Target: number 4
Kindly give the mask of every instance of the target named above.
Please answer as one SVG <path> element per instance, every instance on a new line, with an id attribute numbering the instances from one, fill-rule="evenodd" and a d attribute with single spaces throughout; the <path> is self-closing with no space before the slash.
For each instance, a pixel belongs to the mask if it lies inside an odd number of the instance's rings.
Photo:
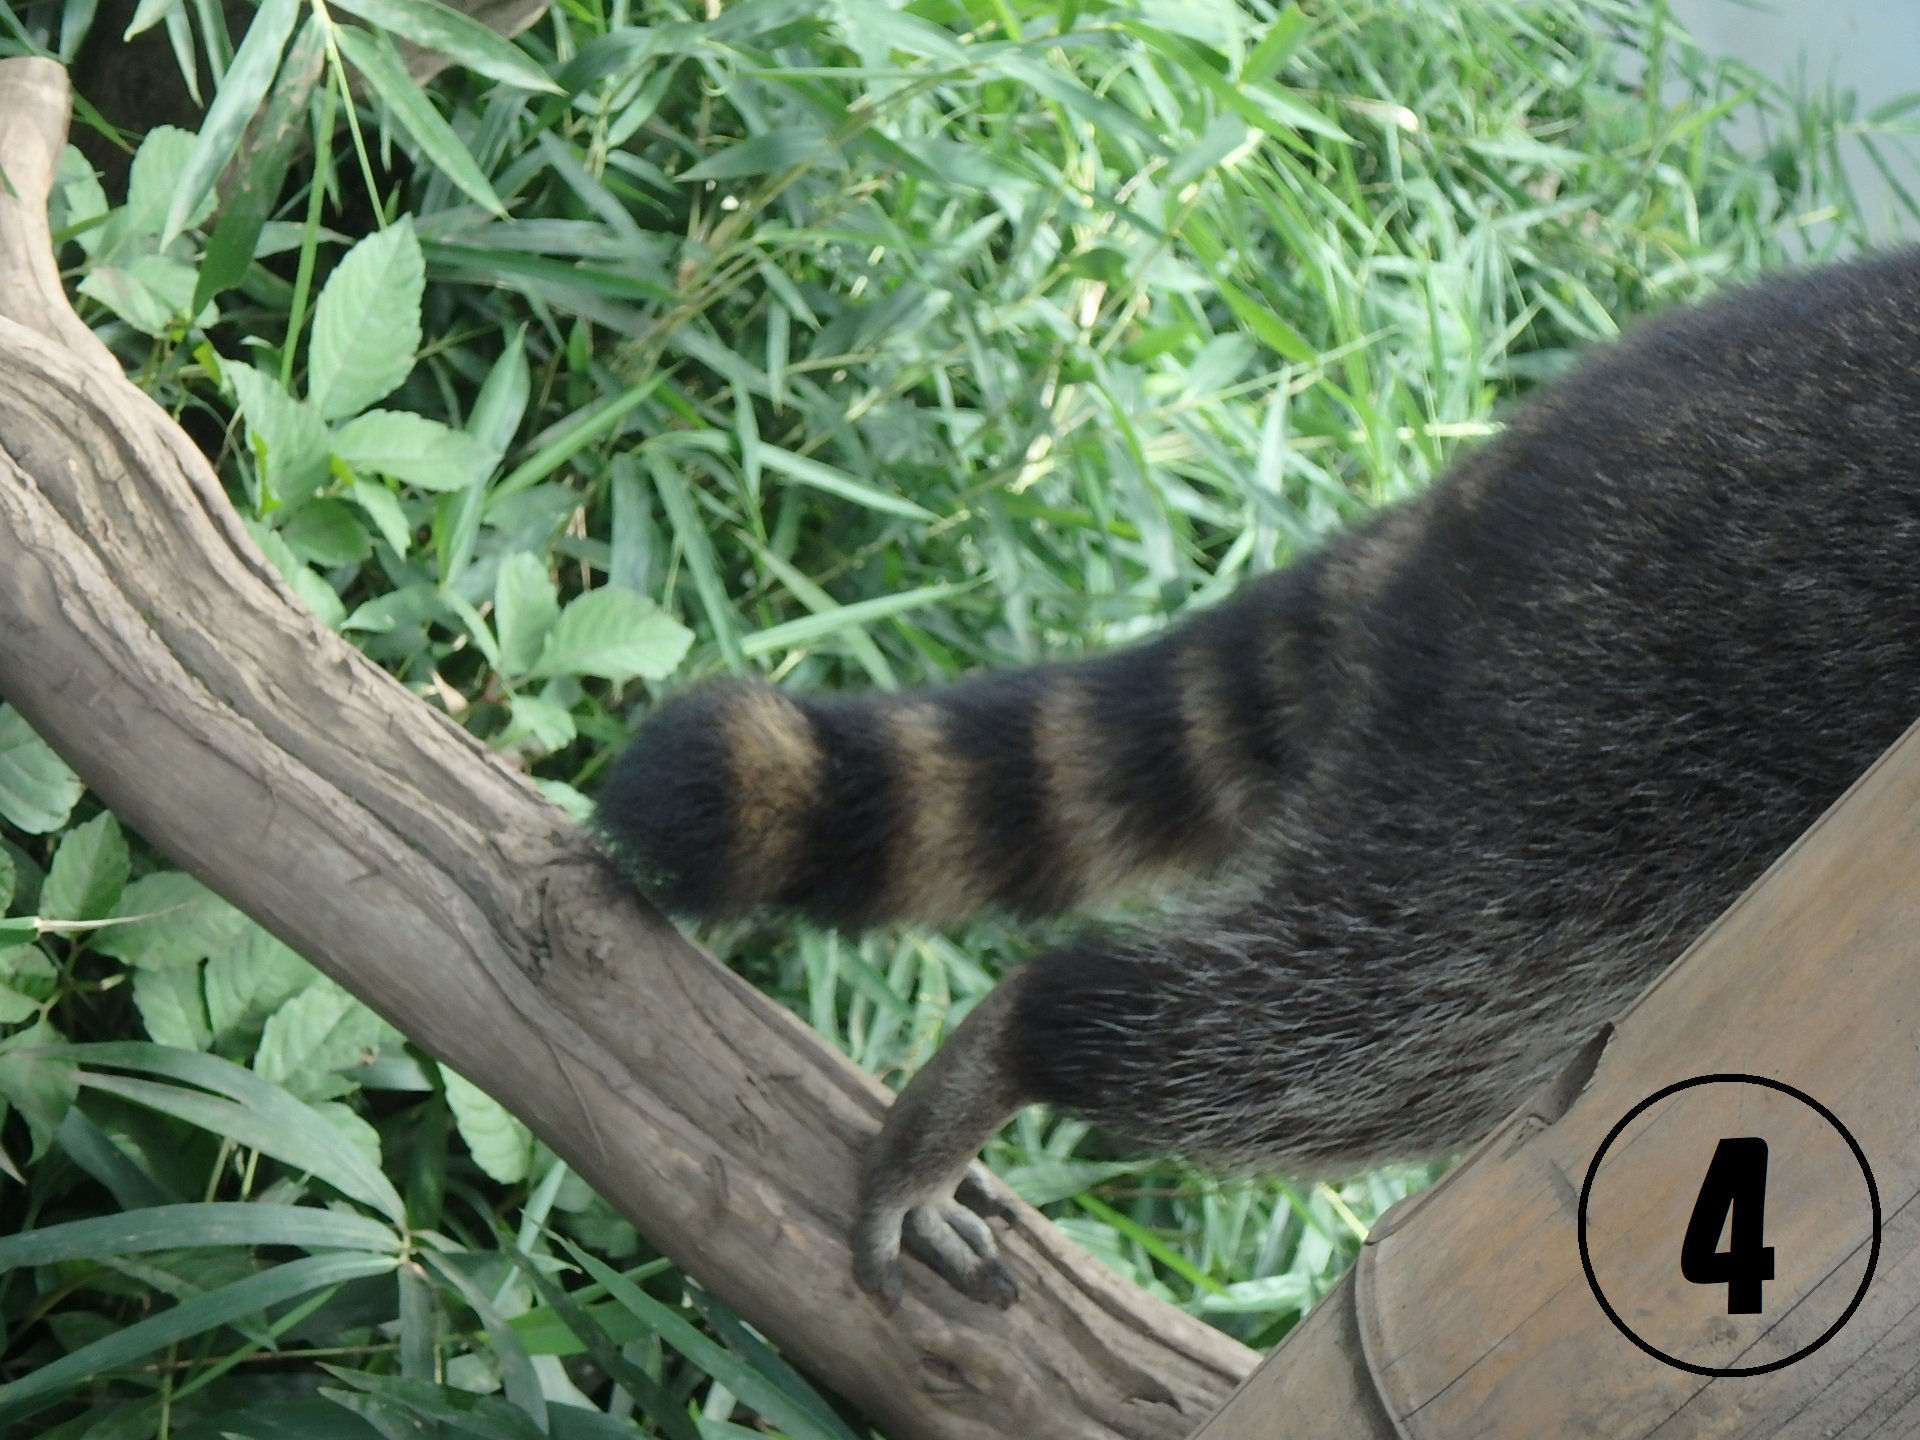
<path id="1" fill-rule="evenodd" d="M 1768 1158 L 1767 1141 L 1757 1137 L 1721 1138 L 1708 1168 L 1686 1229 L 1680 1256 L 1681 1273 L 1689 1283 L 1728 1286 L 1727 1314 L 1757 1314 L 1762 1312 L 1762 1283 L 1775 1278 L 1774 1250 L 1762 1243 Z M 1727 1250 L 1716 1248 L 1724 1226 L 1730 1234 Z"/>

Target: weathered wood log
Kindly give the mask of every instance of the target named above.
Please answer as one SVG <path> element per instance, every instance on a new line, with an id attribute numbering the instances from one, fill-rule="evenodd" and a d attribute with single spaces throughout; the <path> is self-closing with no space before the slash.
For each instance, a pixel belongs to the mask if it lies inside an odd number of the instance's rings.
<path id="1" fill-rule="evenodd" d="M 1196 1320 L 1129 1288 L 1022 1207 L 1005 1244 L 1023 1285 L 1023 1303 L 1003 1315 L 964 1301 L 916 1270 L 901 1312 L 887 1320 L 853 1287 L 844 1238 L 857 1150 L 875 1129 L 886 1092 L 784 1011 L 689 944 L 610 875 L 578 828 L 457 726 L 406 691 L 303 609 L 244 532 L 202 455 L 133 385 L 66 304 L 51 254 L 44 207 L 67 119 L 64 74 L 43 60 L 0 62 L 0 156 L 12 191 L 0 194 L 0 529 L 10 548 L 0 572 L 0 690 L 127 824 L 511 1108 L 667 1254 L 781 1345 L 787 1354 L 898 1437 L 1171 1440 L 1192 1431 L 1251 1366 L 1252 1354 Z"/>
<path id="2" fill-rule="evenodd" d="M 1355 1270 L 1195 1440 L 1454 1440 L 1458 1437 L 1894 1437 L 1920 1433 L 1920 959 L 1920 726 L 1900 741 L 1549 1089 L 1510 1119 L 1439 1185 L 1389 1211 L 1369 1237 Z M 1720 1240 L 1725 1209 L 1707 1182 L 1722 1140 L 1765 1140 L 1768 1169 L 1745 1203 L 1763 1202 L 1755 1310 L 1742 1310 L 1729 1284 L 1688 1274 L 1681 1258 L 1696 1211 L 1706 1217 L 1705 1249 L 1741 1257 L 1739 1209 Z"/>

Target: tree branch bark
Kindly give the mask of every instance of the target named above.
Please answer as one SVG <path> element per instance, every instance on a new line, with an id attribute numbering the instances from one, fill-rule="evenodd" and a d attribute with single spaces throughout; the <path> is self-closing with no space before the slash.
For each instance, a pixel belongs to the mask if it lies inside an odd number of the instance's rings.
<path id="1" fill-rule="evenodd" d="M 12 549 L 0 572 L 0 690 L 124 821 L 435 1053 L 507 1104 L 669 1256 L 775 1340 L 796 1361 L 899 1437 L 1171 1440 L 1192 1431 L 1251 1366 L 1251 1353 L 1196 1320 L 1129 1288 L 1023 1207 L 1005 1243 L 1025 1298 L 1004 1315 L 969 1303 L 915 1273 L 902 1311 L 887 1320 L 853 1287 L 844 1238 L 857 1150 L 874 1131 L 886 1092 L 793 1018 L 689 944 L 609 873 L 579 829 L 448 719 L 416 699 L 303 609 L 245 534 L 205 460 L 72 313 L 59 286 L 43 210 L 66 125 L 66 78 L 48 61 L 0 61 L 0 151 L 12 193 L 0 195 L 0 527 Z"/>

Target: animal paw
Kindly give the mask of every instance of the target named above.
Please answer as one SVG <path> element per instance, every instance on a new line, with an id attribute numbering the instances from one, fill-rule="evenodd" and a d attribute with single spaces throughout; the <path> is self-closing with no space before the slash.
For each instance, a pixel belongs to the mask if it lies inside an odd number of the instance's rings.
<path id="1" fill-rule="evenodd" d="M 953 1196 L 938 1197 L 908 1206 L 868 1203 L 857 1221 L 853 1238 L 855 1281 L 889 1312 L 896 1308 L 905 1288 L 899 1253 L 903 1248 L 970 1299 L 1005 1310 L 1018 1298 L 1018 1285 L 1000 1257 L 987 1217 L 1011 1219 L 1012 1212 L 979 1177 L 969 1173 Z"/>

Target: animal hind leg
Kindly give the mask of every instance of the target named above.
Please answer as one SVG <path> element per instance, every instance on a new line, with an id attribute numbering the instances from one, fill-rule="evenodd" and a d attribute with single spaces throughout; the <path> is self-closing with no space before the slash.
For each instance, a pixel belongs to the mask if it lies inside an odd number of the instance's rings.
<path id="1" fill-rule="evenodd" d="M 856 1280 L 890 1310 L 904 1287 L 899 1254 L 903 1248 L 971 1298 L 1005 1309 L 1018 1295 L 1017 1285 L 1001 1258 L 986 1220 L 1002 1211 L 970 1171 L 979 1149 L 1024 1105 L 1044 1101 L 1082 1112 L 1089 1108 L 1082 1084 L 1097 1086 L 1111 1073 L 1113 1027 L 1135 1030 L 1151 1024 L 1152 986 L 1145 966 L 1087 949 L 1049 953 L 1019 969 L 980 1003 L 896 1100 L 862 1165 L 853 1244 Z"/>
<path id="2" fill-rule="evenodd" d="M 977 1006 L 895 1100 L 880 1133 L 864 1157 L 859 1180 L 859 1211 L 852 1240 L 856 1281 L 889 1311 L 898 1303 L 904 1283 L 899 1259 L 903 1246 L 968 1297 L 1005 1309 L 1017 1298 L 1017 1285 L 998 1255 L 986 1218 L 1003 1212 L 984 1185 L 968 1175 L 978 1151 L 1031 1097 L 1024 1095 L 1006 1059 L 1025 969 L 1004 981 Z"/>

